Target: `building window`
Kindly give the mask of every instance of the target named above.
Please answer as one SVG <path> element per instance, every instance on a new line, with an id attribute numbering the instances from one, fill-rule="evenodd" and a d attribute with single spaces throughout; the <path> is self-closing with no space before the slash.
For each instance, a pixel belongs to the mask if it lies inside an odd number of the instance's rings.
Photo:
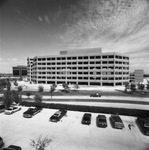
<path id="1" fill-rule="evenodd" d="M 102 56 L 102 59 L 107 59 L 107 56 Z"/>
<path id="2" fill-rule="evenodd" d="M 84 62 L 84 64 L 88 64 L 88 62 Z"/>
<path id="3" fill-rule="evenodd" d="M 94 64 L 96 62 L 91 61 L 90 64 Z"/>
<path id="4" fill-rule="evenodd" d="M 72 62 L 72 65 L 76 65 L 76 62 Z"/>
<path id="5" fill-rule="evenodd" d="M 78 59 L 76 57 L 72 57 L 73 61 L 74 60 Z"/>
<path id="6" fill-rule="evenodd" d="M 71 57 L 67 57 L 67 60 L 71 60 Z"/>
<path id="7" fill-rule="evenodd" d="M 114 55 L 110 55 L 107 57 L 111 58 L 114 58 Z"/>
<path id="8" fill-rule="evenodd" d="M 78 59 L 82 59 L 82 57 L 78 57 Z"/>
<path id="9" fill-rule="evenodd" d="M 84 59 L 88 59 L 88 56 L 84 56 Z"/>
<path id="10" fill-rule="evenodd" d="M 95 57 L 94 56 L 90 56 L 90 59 L 94 59 Z"/>
<path id="11" fill-rule="evenodd" d="M 100 56 L 96 56 L 96 59 L 100 59 L 102 57 Z"/>

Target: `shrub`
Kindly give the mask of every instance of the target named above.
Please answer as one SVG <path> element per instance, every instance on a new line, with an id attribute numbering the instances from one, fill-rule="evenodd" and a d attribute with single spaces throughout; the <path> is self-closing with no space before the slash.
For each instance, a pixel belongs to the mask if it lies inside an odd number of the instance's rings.
<path id="1" fill-rule="evenodd" d="M 35 102 L 39 103 L 42 102 L 42 95 L 41 94 L 37 94 L 34 96 Z"/>
<path id="2" fill-rule="evenodd" d="M 18 86 L 18 90 L 20 93 L 23 89 L 22 86 Z"/>
<path id="3" fill-rule="evenodd" d="M 53 92 L 55 91 L 56 87 L 56 85 L 54 84 L 50 86 L 50 90 L 51 98 L 52 99 Z"/>
<path id="4" fill-rule="evenodd" d="M 10 91 L 6 91 L 3 96 L 2 98 L 3 104 L 4 104 L 6 109 L 8 109 L 11 105 L 13 102 L 12 96 L 12 92 Z"/>
<path id="5" fill-rule="evenodd" d="M 12 101 L 16 103 L 17 104 L 21 103 L 22 99 L 22 98 L 18 91 L 14 91 L 14 89 L 11 93 L 12 97 Z"/>
<path id="6" fill-rule="evenodd" d="M 31 96 L 31 92 L 29 91 L 28 92 L 27 90 L 26 95 L 28 98 Z"/>
<path id="7" fill-rule="evenodd" d="M 38 89 L 39 92 L 43 92 L 44 88 L 43 86 L 39 86 Z"/>
<path id="8" fill-rule="evenodd" d="M 42 135 L 41 135 L 35 140 L 31 140 L 31 141 L 30 145 L 36 149 L 37 150 L 45 150 L 45 149 L 52 141 L 53 140 L 47 137 L 47 136 L 43 138 L 42 139 Z"/>

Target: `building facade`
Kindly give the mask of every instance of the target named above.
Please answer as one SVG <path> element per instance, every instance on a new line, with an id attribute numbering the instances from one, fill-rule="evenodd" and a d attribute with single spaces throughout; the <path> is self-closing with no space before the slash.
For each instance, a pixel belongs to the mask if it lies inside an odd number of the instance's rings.
<path id="1" fill-rule="evenodd" d="M 67 83 L 83 85 L 98 85 L 100 86 L 105 85 L 114 86 L 119 85 L 123 85 L 124 82 L 128 82 L 129 80 L 129 57 L 121 54 L 115 53 L 102 53 L 102 52 L 101 48 L 93 48 L 91 49 L 81 49 L 70 51 L 60 51 L 60 55 L 46 56 L 37 56 L 33 58 L 32 64 L 31 66 L 31 62 L 28 58 L 28 68 L 31 72 L 32 73 L 28 72 L 28 77 L 30 77 L 30 79 L 29 80 L 35 83 L 56 84 Z"/>
<path id="2" fill-rule="evenodd" d="M 31 82 L 32 80 L 31 81 L 32 77 L 32 72 L 33 62 L 33 58 L 27 58 L 27 80 Z"/>
<path id="3" fill-rule="evenodd" d="M 130 73 L 130 82 L 133 82 L 138 83 L 143 82 L 144 76 L 144 70 L 140 69 L 136 70 L 135 69 L 133 73 Z"/>
<path id="4" fill-rule="evenodd" d="M 12 67 L 13 77 L 22 77 L 27 76 L 27 66 L 23 66 L 19 65 L 18 66 Z"/>

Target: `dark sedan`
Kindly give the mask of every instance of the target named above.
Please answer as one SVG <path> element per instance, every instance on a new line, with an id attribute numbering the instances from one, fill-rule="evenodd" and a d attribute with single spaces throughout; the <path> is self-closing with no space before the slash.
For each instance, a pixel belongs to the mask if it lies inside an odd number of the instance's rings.
<path id="1" fill-rule="evenodd" d="M 4 145 L 4 143 L 2 137 L 0 137 L 0 147 L 1 149 Z"/>
<path id="2" fill-rule="evenodd" d="M 97 127 L 102 127 L 103 128 L 107 127 L 107 123 L 106 116 L 104 115 L 98 115 L 96 118 L 96 123 Z"/>
<path id="3" fill-rule="evenodd" d="M 57 111 L 51 116 L 49 120 L 52 122 L 56 122 L 60 121 L 62 117 L 66 115 L 67 111 L 65 110 L 60 110 L 58 111 Z"/>
<path id="4" fill-rule="evenodd" d="M 92 94 L 91 93 L 90 97 L 101 97 L 101 94 L 97 92 Z"/>
<path id="5" fill-rule="evenodd" d="M 149 136 L 149 118 L 140 118 L 138 117 L 136 121 L 139 128 L 142 132 L 144 135 Z"/>
<path id="6" fill-rule="evenodd" d="M 29 108 L 28 110 L 23 113 L 23 117 L 27 118 L 31 118 L 42 110 L 41 109 L 40 107 L 31 108 L 33 107 Z"/>
<path id="7" fill-rule="evenodd" d="M 4 112 L 5 108 L 5 106 L 4 105 L 0 105 L 0 113 L 3 112 Z"/>
<path id="8" fill-rule="evenodd" d="M 21 150 L 23 149 L 19 146 L 14 145 L 10 145 L 8 148 L 4 148 L 1 150 Z"/>
<path id="9" fill-rule="evenodd" d="M 91 123 L 91 114 L 89 113 L 85 113 L 82 118 L 82 124 L 90 125 Z"/>

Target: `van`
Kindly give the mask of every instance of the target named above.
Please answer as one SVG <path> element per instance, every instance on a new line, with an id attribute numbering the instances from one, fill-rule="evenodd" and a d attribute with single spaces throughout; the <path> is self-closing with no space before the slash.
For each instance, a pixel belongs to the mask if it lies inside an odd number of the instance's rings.
<path id="1" fill-rule="evenodd" d="M 110 118 L 111 126 L 112 124 L 113 128 L 122 129 L 124 128 L 124 125 L 121 119 L 118 115 L 114 115 L 112 114 Z"/>

